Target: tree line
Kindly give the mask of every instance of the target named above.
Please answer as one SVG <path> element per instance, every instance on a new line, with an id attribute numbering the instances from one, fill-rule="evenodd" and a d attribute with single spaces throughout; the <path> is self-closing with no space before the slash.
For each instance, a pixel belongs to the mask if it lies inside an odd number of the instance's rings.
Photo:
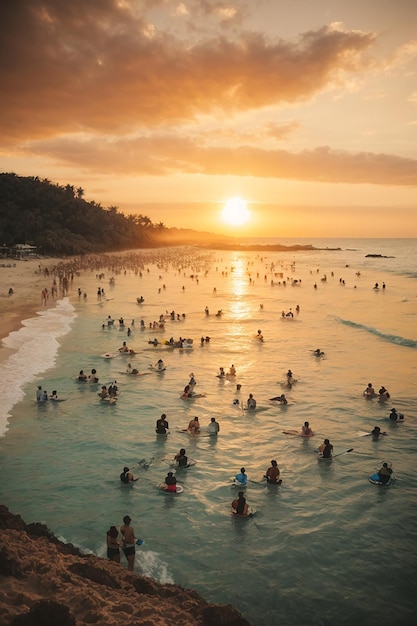
<path id="1" fill-rule="evenodd" d="M 53 256 L 74 255 L 167 245 L 167 238 L 169 231 L 162 222 L 154 224 L 149 217 L 140 214 L 126 216 L 115 206 L 104 207 L 93 201 L 88 202 L 83 199 L 84 189 L 69 184 L 62 186 L 35 176 L 24 177 L 11 173 L 0 173 L 0 243 L 7 247 L 22 243 L 36 246 L 40 253 Z"/>

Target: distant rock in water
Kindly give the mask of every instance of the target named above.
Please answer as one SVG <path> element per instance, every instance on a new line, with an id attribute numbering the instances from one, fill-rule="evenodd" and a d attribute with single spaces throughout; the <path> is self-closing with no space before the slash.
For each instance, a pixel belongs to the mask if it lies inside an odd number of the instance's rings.
<path id="1" fill-rule="evenodd" d="M 388 256 L 380 254 L 367 254 L 366 256 L 365 254 L 365 258 L 369 257 L 374 258 L 396 258 L 393 256 Z"/>
<path id="2" fill-rule="evenodd" d="M 93 624 L 109 626 L 144 624 L 159 626 L 249 626 L 249 622 L 231 605 L 213 604 L 207 602 L 195 591 L 184 589 L 176 585 L 161 585 L 152 580 L 127 571 L 124 566 L 93 555 L 84 555 L 74 545 L 61 543 L 44 524 L 25 524 L 21 517 L 10 513 L 6 506 L 0 504 L 0 570 L 2 611 L 0 617 L 0 626 L 85 626 Z"/>

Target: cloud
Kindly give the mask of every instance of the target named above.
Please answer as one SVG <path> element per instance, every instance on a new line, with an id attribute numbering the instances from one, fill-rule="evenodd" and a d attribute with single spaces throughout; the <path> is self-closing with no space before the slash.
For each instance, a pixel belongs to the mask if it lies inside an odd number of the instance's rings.
<path id="1" fill-rule="evenodd" d="M 393 155 L 364 152 L 355 153 L 332 149 L 326 146 L 295 152 L 284 150 L 269 150 L 243 145 L 236 147 L 213 146 L 172 133 L 173 134 L 145 136 L 129 139 L 110 140 L 102 138 L 80 141 L 58 139 L 31 146 L 31 154 L 40 154 L 59 160 L 62 164 L 76 166 L 82 170 L 94 173 L 140 176 L 150 175 L 159 176 L 181 173 L 185 174 L 230 175 L 336 183 L 410 186 L 417 185 L 417 160 Z"/>
<path id="2" fill-rule="evenodd" d="M 11 145 L 24 141 L 87 132 L 127 135 L 141 127 L 154 128 L 162 124 L 195 120 L 201 115 L 233 114 L 285 103 L 294 103 L 309 99 L 345 74 L 362 72 L 370 62 L 366 55 L 375 40 L 375 34 L 356 31 L 344 31 L 333 25 L 304 33 L 296 41 L 271 40 L 258 33 L 240 32 L 237 37 L 218 36 L 191 42 L 163 30 L 147 19 L 146 9 L 159 5 L 161 10 L 167 6 L 164 2 L 141 2 L 142 13 L 131 0 L 70 0 L 17 0 L 2 4 L 0 11 L 0 31 L 2 46 L 0 117 L 0 133 L 4 144 Z M 218 14 L 233 13 L 233 5 L 224 3 L 200 3 L 199 7 Z"/>

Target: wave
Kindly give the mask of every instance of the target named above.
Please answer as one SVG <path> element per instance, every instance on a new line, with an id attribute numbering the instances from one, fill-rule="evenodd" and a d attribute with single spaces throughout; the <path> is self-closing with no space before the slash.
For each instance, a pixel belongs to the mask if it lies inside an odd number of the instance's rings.
<path id="1" fill-rule="evenodd" d="M 417 348 L 417 341 L 399 336 L 382 332 L 375 328 L 348 320 L 345 320 L 341 318 L 336 318 L 339 322 L 343 324 L 352 328 L 356 328 L 370 333 L 384 340 L 397 345 L 413 348 Z"/>
<path id="2" fill-rule="evenodd" d="M 73 306 L 69 302 L 67 297 L 58 301 L 55 308 L 38 312 L 37 317 L 22 321 L 22 328 L 9 334 L 2 342 L 5 347 L 13 350 L 13 354 L 0 364 L 0 379 L 2 383 L 2 401 L 0 411 L 0 436 L 4 435 L 7 430 L 11 409 L 25 396 L 23 389 L 25 385 L 35 379 L 37 375 L 52 367 L 55 363 L 59 345 L 57 339 L 67 334 L 70 330 L 73 321 L 77 315 Z"/>

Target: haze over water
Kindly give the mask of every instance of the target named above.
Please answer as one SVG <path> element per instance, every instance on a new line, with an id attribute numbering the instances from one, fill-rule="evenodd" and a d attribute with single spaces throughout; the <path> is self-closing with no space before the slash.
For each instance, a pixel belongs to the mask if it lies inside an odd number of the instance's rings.
<path id="1" fill-rule="evenodd" d="M 416 479 L 415 475 L 417 399 L 417 257 L 415 240 L 282 240 L 340 249 L 291 252 L 233 252 L 172 249 L 145 252 L 141 276 L 130 267 L 120 272 L 103 266 L 104 279 L 96 280 L 98 270 L 84 271 L 75 278 L 69 297 L 4 340 L 13 353 L 0 366 L 4 392 L 0 415 L 4 436 L 0 441 L 1 501 L 27 521 L 43 521 L 58 536 L 104 557 L 106 530 L 129 513 L 137 535 L 146 542 L 137 550 L 136 571 L 164 582 L 172 582 L 198 590 L 207 600 L 234 604 L 254 626 L 352 624 L 359 625 L 412 624 L 415 618 L 416 548 Z M 244 465 L 251 481 L 245 497 L 258 513 L 251 519 L 236 519 L 230 515 L 230 504 L 235 495 L 230 479 Z M 185 492 L 171 497 L 155 489 L 181 446 L 197 464 L 176 474 Z M 99 402 L 96 387 L 75 382 L 79 369 L 87 372 L 96 367 L 102 385 L 117 380 L 121 396 L 114 407 Z M 203 427 L 215 416 L 221 428 L 219 437 L 190 437 L 180 431 L 197 414 Z M 99 355 L 117 350 L 124 340 L 138 352 L 129 362 L 146 376 L 134 377 L 125 373 L 129 357 L 105 359 Z M 370 485 L 368 478 L 385 460 L 393 465 L 395 481 L 387 488 Z M 179 351 L 147 343 L 155 337 L 161 339 L 192 337 L 194 349 Z M 392 396 L 387 404 L 365 400 L 362 394 L 368 382 L 386 387 Z M 272 458 L 277 460 L 284 484 L 268 488 L 261 479 Z M 36 405 L 35 391 L 38 384 L 67 400 L 57 404 Z M 330 462 L 319 462 L 314 450 L 328 436 L 338 456 Z M 185 401 L 179 397 L 193 371 L 201 398 Z M 307 419 L 316 434 L 309 440 L 283 434 L 285 429 L 299 429 Z M 170 424 L 170 436 L 156 437 L 154 423 L 164 411 Z M 125 464 L 140 478 L 132 487 L 120 485 L 119 474 Z M 258 412 L 241 411 L 232 401 L 246 401 L 249 392 L 257 399 Z M 238 372 L 235 381 L 216 378 L 220 365 L 227 370 L 233 362 Z M 389 434 L 376 441 L 359 435 L 377 425 Z M 387 417 L 392 406 L 406 415 L 403 425 L 392 424 Z M 165 333 L 148 329 L 149 324 L 168 312 Z M 282 386 L 289 367 L 298 381 L 291 390 Z M 268 398 L 285 393 L 290 404 L 276 407 Z M 160 376 L 149 368 L 161 357 L 168 368 Z M 109 300 L 97 302 L 97 286 L 103 287 Z M 109 314 L 115 319 L 114 329 L 101 327 Z M 311 352 L 318 347 L 326 353 L 318 360 Z M 395 258 L 365 258 L 369 252 Z M 120 331 L 117 320 L 122 315 L 127 325 Z M 294 319 L 280 317 L 292 307 Z M 186 318 L 171 321 L 170 311 Z M 78 299 L 78 286 L 89 297 Z M 141 306 L 135 302 L 141 294 L 145 300 Z M 265 342 L 255 339 L 261 329 Z M 137 463 L 146 458 L 148 469 Z M 211 337 L 201 346 L 200 337 Z M 142 317 L 147 329 L 139 329 Z"/>

